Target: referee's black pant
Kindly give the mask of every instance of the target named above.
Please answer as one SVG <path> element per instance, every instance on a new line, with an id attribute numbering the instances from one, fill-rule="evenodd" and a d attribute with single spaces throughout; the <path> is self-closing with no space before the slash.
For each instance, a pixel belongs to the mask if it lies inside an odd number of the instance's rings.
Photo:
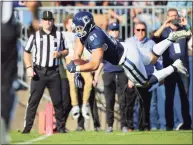
<path id="1" fill-rule="evenodd" d="M 46 86 L 48 88 L 51 98 L 55 112 L 55 114 L 57 130 L 63 129 L 64 127 L 64 115 L 62 101 L 61 81 L 58 67 L 45 68 L 37 66 L 36 67 L 35 65 L 34 70 L 36 74 L 32 79 L 31 81 L 30 92 L 30 97 L 28 103 L 25 121 L 25 130 L 26 130 L 30 131 L 32 127 L 38 106 L 44 92 Z"/>

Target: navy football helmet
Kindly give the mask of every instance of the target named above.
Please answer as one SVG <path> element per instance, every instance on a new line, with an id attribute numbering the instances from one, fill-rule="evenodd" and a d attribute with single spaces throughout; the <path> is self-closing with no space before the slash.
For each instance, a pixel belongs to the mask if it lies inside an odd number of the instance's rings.
<path id="1" fill-rule="evenodd" d="M 81 11 L 77 13 L 73 18 L 72 29 L 75 34 L 76 32 L 76 35 L 80 38 L 85 37 L 95 25 L 93 15 L 89 12 L 85 11 Z"/>

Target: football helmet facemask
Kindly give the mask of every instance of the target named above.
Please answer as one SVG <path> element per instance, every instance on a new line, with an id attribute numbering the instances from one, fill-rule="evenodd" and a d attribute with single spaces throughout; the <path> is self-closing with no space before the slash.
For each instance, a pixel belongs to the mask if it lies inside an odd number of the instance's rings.
<path id="1" fill-rule="evenodd" d="M 90 12 L 82 11 L 80 12 L 79 12 L 73 17 L 72 30 L 75 34 L 76 32 L 77 37 L 81 38 L 86 36 L 95 25 L 93 16 Z"/>

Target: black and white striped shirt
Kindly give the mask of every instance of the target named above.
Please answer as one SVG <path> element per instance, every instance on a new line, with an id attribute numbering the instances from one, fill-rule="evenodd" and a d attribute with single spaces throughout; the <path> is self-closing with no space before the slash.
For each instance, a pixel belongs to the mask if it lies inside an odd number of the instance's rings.
<path id="1" fill-rule="evenodd" d="M 60 62 L 60 58 L 53 58 L 53 52 L 56 51 L 61 51 L 65 49 L 65 43 L 61 32 L 56 30 L 55 26 L 50 33 L 51 34 L 47 34 L 41 29 L 36 32 L 30 36 L 26 46 L 24 50 L 28 53 L 32 53 L 33 59 L 33 63 L 36 65 L 43 67 L 52 67 L 59 66 Z"/>

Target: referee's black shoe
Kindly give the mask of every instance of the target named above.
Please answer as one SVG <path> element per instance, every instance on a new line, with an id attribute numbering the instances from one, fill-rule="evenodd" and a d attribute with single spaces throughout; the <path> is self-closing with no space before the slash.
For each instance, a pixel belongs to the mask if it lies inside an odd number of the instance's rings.
<path id="1" fill-rule="evenodd" d="M 23 129 L 22 134 L 29 134 L 30 132 L 30 130 L 26 128 L 24 128 L 24 131 Z"/>

